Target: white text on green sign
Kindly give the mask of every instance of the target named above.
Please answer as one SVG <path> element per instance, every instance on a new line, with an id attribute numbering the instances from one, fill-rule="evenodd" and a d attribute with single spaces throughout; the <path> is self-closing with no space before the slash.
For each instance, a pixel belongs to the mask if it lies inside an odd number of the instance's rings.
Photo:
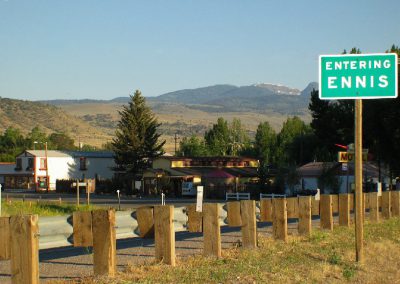
<path id="1" fill-rule="evenodd" d="M 397 54 L 391 53 L 386 53 L 382 54 L 357 54 L 335 55 L 321 55 L 319 59 L 319 94 L 321 99 L 366 99 L 389 98 L 396 98 L 398 93 L 398 67 Z"/>

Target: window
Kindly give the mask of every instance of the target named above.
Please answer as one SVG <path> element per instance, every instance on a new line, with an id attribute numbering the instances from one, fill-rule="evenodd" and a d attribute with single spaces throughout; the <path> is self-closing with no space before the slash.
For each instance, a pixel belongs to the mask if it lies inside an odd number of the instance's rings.
<path id="1" fill-rule="evenodd" d="M 28 166 L 26 170 L 32 170 L 34 166 L 34 159 L 32 158 L 28 158 Z"/>
<path id="2" fill-rule="evenodd" d="M 21 158 L 17 158 L 16 161 L 16 166 L 15 170 L 20 171 L 18 170 L 22 170 L 22 159 Z"/>
<path id="3" fill-rule="evenodd" d="M 40 158 L 40 170 L 44 170 L 48 167 L 47 166 L 46 158 Z"/>
<path id="4" fill-rule="evenodd" d="M 86 157 L 80 157 L 80 170 L 87 170 L 87 162 Z"/>

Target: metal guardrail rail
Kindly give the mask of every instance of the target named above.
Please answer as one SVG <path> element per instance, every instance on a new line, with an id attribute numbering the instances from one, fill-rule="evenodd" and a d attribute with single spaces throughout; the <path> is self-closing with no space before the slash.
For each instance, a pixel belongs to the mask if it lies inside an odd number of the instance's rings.
<path id="1" fill-rule="evenodd" d="M 66 216 L 42 217 L 39 218 L 39 249 L 45 249 L 69 246 L 73 245 L 73 219 L 71 214 Z M 120 239 L 140 237 L 140 233 L 136 213 L 136 211 L 117 211 L 115 215 L 116 219 L 116 238 Z M 186 207 L 181 206 L 179 207 L 174 207 L 174 220 L 173 218 L 175 232 L 187 231 L 187 225 L 188 219 Z M 220 223 L 222 226 L 227 225 L 227 216 L 226 205 L 220 203 Z"/>
<path id="2" fill-rule="evenodd" d="M 73 245 L 73 218 L 71 214 L 66 216 L 42 217 L 39 218 L 39 249 L 46 249 L 69 246 Z M 136 213 L 136 211 L 117 211 L 115 215 L 116 219 L 116 238 L 120 239 L 140 237 L 140 233 Z M 183 205 L 178 207 L 174 207 L 174 220 L 173 218 L 175 232 L 187 231 L 188 226 L 187 225 L 188 221 L 187 210 Z M 220 226 L 224 226 L 228 225 L 228 216 L 226 203 L 219 203 L 219 220 Z M 259 202 L 256 202 L 256 214 L 258 221 L 260 218 L 260 206 Z"/>

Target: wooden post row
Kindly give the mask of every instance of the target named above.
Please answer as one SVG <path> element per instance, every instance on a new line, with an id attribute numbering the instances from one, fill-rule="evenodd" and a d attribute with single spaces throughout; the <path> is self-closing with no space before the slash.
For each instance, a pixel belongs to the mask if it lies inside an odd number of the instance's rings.
<path id="1" fill-rule="evenodd" d="M 332 212 L 333 214 L 338 213 L 339 213 L 339 195 L 337 194 L 333 194 L 332 196 L 331 194 L 332 200 Z"/>
<path id="2" fill-rule="evenodd" d="M 320 197 L 320 218 L 321 228 L 331 230 L 333 230 L 333 224 L 332 203 L 332 196 L 328 194 L 322 194 Z"/>
<path id="3" fill-rule="evenodd" d="M 175 251 L 175 233 L 173 221 L 174 211 L 174 205 L 159 205 L 154 207 L 154 216 L 155 238 L 155 256 L 157 261 L 161 261 L 165 264 L 175 266 L 176 262 Z"/>
<path id="4" fill-rule="evenodd" d="M 371 192 L 369 193 L 368 194 L 368 199 L 369 217 L 370 221 L 374 222 L 378 222 L 379 220 L 379 202 L 378 193 L 376 192 Z"/>
<path id="5" fill-rule="evenodd" d="M 192 204 L 192 205 L 187 206 L 187 210 L 188 220 L 187 225 L 189 233 L 190 232 L 202 232 L 203 230 L 203 213 L 201 212 L 197 212 L 196 209 L 196 204 Z"/>
<path id="6" fill-rule="evenodd" d="M 96 210 L 92 211 L 93 242 L 93 251 L 94 273 L 96 275 L 103 275 L 114 276 L 116 271 L 116 242 L 115 219 L 115 212 L 112 208 L 112 210 Z"/>
<path id="7" fill-rule="evenodd" d="M 227 214 L 228 226 L 231 227 L 235 227 L 242 226 L 241 209 L 241 201 L 230 201 L 232 202 L 227 202 Z"/>
<path id="8" fill-rule="evenodd" d="M 0 260 L 9 260 L 10 258 L 11 245 L 10 242 L 11 241 L 10 236 L 10 217 L 0 217 Z"/>
<path id="9" fill-rule="evenodd" d="M 204 203 L 203 206 L 203 225 L 204 247 L 204 256 L 210 256 L 221 257 L 221 237 L 219 219 L 219 207 L 217 203 Z"/>
<path id="10" fill-rule="evenodd" d="M 400 191 L 392 191 L 391 193 L 392 211 L 392 216 L 400 216 Z"/>
<path id="11" fill-rule="evenodd" d="M 260 221 L 263 222 L 272 222 L 273 218 L 272 201 L 272 199 L 261 199 L 260 202 Z"/>
<path id="12" fill-rule="evenodd" d="M 92 213 L 89 211 L 75 211 L 77 212 L 73 212 L 73 239 L 74 247 L 88 247 L 93 246 L 92 222 Z"/>
<path id="13" fill-rule="evenodd" d="M 298 231 L 300 235 L 305 235 L 309 236 L 311 234 L 312 228 L 312 197 L 310 196 L 300 196 L 298 200 L 299 219 L 298 224 Z"/>
<path id="14" fill-rule="evenodd" d="M 350 225 L 350 195 L 346 193 L 342 194 L 339 194 L 339 225 L 341 226 L 345 226 L 349 227 Z"/>
<path id="15" fill-rule="evenodd" d="M 315 200 L 315 198 L 312 198 L 312 215 L 319 216 L 320 214 L 320 200 Z"/>
<path id="16" fill-rule="evenodd" d="M 241 229 L 242 233 L 242 242 L 243 248 L 257 248 L 257 232 L 256 209 L 256 205 L 254 200 L 241 200 L 240 203 L 241 221 L 242 225 Z"/>
<path id="17" fill-rule="evenodd" d="M 140 235 L 141 238 L 153 238 L 154 236 L 154 211 L 153 207 L 145 206 L 141 207 L 139 207 L 136 211 L 136 216 L 137 218 Z"/>
<path id="18" fill-rule="evenodd" d="M 11 282 L 14 284 L 34 284 L 39 283 L 39 248 L 38 235 L 39 231 L 38 222 L 38 215 L 20 215 L 18 216 L 12 216 L 10 220 L 11 248 Z"/>
<path id="19" fill-rule="evenodd" d="M 391 191 L 385 191 L 383 192 L 382 193 L 382 217 L 386 219 L 389 219 L 391 216 Z"/>
<path id="20" fill-rule="evenodd" d="M 298 199 L 297 197 L 293 197 L 291 198 L 287 198 L 287 218 L 297 218 L 299 217 L 298 208 Z"/>
<path id="21" fill-rule="evenodd" d="M 288 233 L 287 218 L 287 203 L 286 198 L 274 198 L 273 200 L 272 198 L 273 210 L 273 234 L 275 239 L 283 240 L 283 241 L 287 242 L 288 238 L 287 231 Z"/>

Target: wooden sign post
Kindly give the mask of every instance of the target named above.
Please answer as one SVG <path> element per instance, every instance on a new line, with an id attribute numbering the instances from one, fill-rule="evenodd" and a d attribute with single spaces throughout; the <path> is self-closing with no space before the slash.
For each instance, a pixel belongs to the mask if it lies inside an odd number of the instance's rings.
<path id="1" fill-rule="evenodd" d="M 356 259 L 359 263 L 363 261 L 363 211 L 362 162 L 362 99 L 372 99 L 397 98 L 398 94 L 398 60 L 396 52 L 376 54 L 353 54 L 331 55 L 320 55 L 319 60 L 319 95 L 321 99 L 333 100 L 342 99 L 350 99 L 355 100 L 355 211 L 355 229 L 356 251 Z M 367 61 L 383 62 L 387 63 L 377 66 L 367 65 Z M 385 84 L 375 84 L 374 78 L 386 78 Z M 357 83 L 351 84 L 351 82 L 358 82 L 361 78 L 363 81 L 363 86 Z M 341 68 L 345 64 L 351 65 L 353 68 Z M 366 83 L 367 77 L 370 82 Z"/>

